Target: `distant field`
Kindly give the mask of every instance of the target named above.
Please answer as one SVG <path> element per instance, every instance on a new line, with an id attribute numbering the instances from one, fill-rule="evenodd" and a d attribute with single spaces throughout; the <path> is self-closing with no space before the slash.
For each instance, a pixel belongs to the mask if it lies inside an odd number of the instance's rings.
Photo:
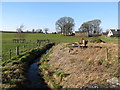
<path id="1" fill-rule="evenodd" d="M 81 38 L 83 37 L 67 36 L 62 36 L 58 34 L 46 34 L 32 33 L 24 33 L 24 38 L 29 42 L 31 39 L 31 43 L 34 43 L 38 40 L 36 39 L 43 40 L 48 39 L 52 41 L 52 42 L 61 43 L 69 43 L 76 42 Z M 3 60 L 5 59 L 9 59 L 9 51 L 10 49 L 14 50 L 15 53 L 15 47 L 18 45 L 22 48 L 20 49 L 23 49 L 23 45 L 25 44 L 15 44 L 12 43 L 12 39 L 16 39 L 17 38 L 17 34 L 15 33 L 2 33 L 2 54 Z M 111 43 L 118 43 L 118 39 L 114 38 L 109 38 L 102 36 L 98 37 L 84 37 L 83 38 L 88 40 L 92 40 L 96 38 L 99 38 L 106 42 Z M 33 46 L 33 44 L 30 44 L 32 45 L 28 46 L 32 48 Z M 13 53 L 14 56 L 16 54 L 14 53 Z"/>

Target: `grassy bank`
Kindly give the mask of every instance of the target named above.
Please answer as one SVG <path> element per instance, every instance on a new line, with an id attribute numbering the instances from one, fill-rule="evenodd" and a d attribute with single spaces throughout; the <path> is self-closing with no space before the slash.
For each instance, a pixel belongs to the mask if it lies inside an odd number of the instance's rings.
<path id="1" fill-rule="evenodd" d="M 42 55 L 44 56 L 40 59 L 39 66 L 40 71 L 41 69 L 40 75 L 41 73 L 45 81 L 49 86 L 49 87 L 55 89 L 59 89 L 63 87 L 58 83 L 61 81 L 61 80 L 63 76 L 63 73 L 59 72 L 55 73 L 57 69 L 53 68 L 50 67 L 48 63 L 49 62 L 48 58 L 49 56 L 52 52 L 53 51 L 52 48 L 46 53 L 48 54 Z"/>
<path id="2" fill-rule="evenodd" d="M 49 44 L 48 44 L 42 47 L 35 48 L 20 54 L 19 56 L 16 56 L 11 59 L 10 59 L 3 63 L 2 68 L 2 87 L 3 89 L 10 88 L 8 89 L 13 88 L 27 88 L 25 87 L 27 80 L 26 72 L 30 63 L 38 57 L 41 57 L 39 56 L 46 52 L 47 49 L 51 48 L 54 44 L 52 43 Z"/>
<path id="3" fill-rule="evenodd" d="M 63 44 L 59 44 L 53 47 L 53 49 L 49 54 L 45 55 L 41 61 L 41 65 L 39 66 L 43 73 L 45 79 L 48 84 L 49 85 L 54 88 L 82 88 L 82 87 L 87 85 L 88 84 L 92 84 L 99 83 L 105 85 L 105 87 L 103 88 L 109 88 L 107 87 L 113 88 L 113 87 L 110 82 L 108 82 L 108 80 L 115 77 L 118 78 L 120 77 L 119 69 L 119 65 L 118 54 L 117 52 L 118 48 L 116 44 L 101 43 L 97 43 L 93 45 L 96 46 L 101 46 L 102 48 L 90 47 L 90 44 L 88 48 L 84 48 L 74 47 L 72 49 L 67 46 L 66 43 L 61 43 Z M 107 47 L 108 49 L 108 57 L 106 58 L 107 53 L 106 52 L 106 48 L 103 47 Z M 116 85 L 115 87 L 117 88 L 117 84 L 113 83 Z M 108 86 L 105 84 L 111 84 Z M 102 89 L 102 86 L 101 87 Z"/>

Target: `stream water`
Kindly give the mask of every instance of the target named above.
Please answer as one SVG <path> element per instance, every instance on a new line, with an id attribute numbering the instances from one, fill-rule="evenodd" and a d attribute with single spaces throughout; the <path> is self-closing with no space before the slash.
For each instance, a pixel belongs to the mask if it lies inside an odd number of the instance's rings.
<path id="1" fill-rule="evenodd" d="M 40 73 L 40 71 L 38 67 L 38 63 L 40 60 L 40 59 L 42 56 L 38 58 L 29 66 L 27 74 L 28 81 L 27 88 L 33 88 L 35 90 L 35 88 L 43 88 L 50 89 L 44 81 L 42 77 L 41 77 L 39 73 Z M 47 51 L 46 50 L 46 52 L 47 52 Z"/>

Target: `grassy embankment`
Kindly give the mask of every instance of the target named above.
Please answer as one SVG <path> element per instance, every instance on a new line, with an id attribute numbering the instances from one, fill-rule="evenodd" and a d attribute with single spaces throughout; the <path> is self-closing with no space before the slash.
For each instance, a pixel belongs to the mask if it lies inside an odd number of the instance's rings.
<path id="1" fill-rule="evenodd" d="M 79 47 L 72 48 L 72 50 L 65 44 L 67 43 L 61 43 L 63 44 L 59 44 L 54 47 L 45 55 L 43 57 L 40 61 L 40 65 L 41 64 L 39 67 L 43 74 L 44 78 L 50 87 L 59 88 L 63 87 L 64 88 L 78 88 L 88 84 L 100 83 L 102 85 L 106 88 L 107 87 L 112 87 L 112 85 L 108 86 L 106 85 L 108 84 L 107 80 L 115 77 L 119 78 L 120 77 L 119 68 L 120 63 L 119 65 L 120 60 L 118 60 L 118 48 L 117 44 L 105 43 L 96 43 L 92 45 L 92 42 L 91 45 L 94 46 L 100 46 L 103 48 L 91 48 L 89 44 L 89 47 L 85 49 L 77 48 Z M 107 47 L 108 49 L 108 58 L 106 58 L 107 53 L 106 50 Z M 105 46 L 106 48 L 104 48 Z M 69 51 L 70 50 L 70 53 Z"/>
<path id="2" fill-rule="evenodd" d="M 21 88 L 26 88 L 26 84 L 28 80 L 27 81 L 27 77 L 26 73 L 31 62 L 33 62 L 33 60 L 34 60 L 41 55 L 46 52 L 47 49 L 51 48 L 54 44 L 55 43 L 50 43 L 42 47 L 39 47 L 32 49 L 20 54 L 20 55 L 14 57 L 5 63 L 3 64 L 2 69 L 2 88 L 5 89 L 10 88 L 8 89 Z"/>

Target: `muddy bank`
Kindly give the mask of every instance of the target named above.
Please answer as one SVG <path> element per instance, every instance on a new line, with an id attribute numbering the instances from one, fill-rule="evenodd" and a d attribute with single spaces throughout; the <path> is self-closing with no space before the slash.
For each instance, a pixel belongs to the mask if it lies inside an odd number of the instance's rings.
<path id="1" fill-rule="evenodd" d="M 41 55 L 45 53 L 47 49 L 51 48 L 54 44 L 55 43 L 50 43 L 42 47 L 38 47 L 30 50 L 26 52 L 22 53 L 18 56 L 13 57 L 12 59 L 7 61 L 7 62 L 2 65 L 2 87 L 3 89 L 10 88 L 8 89 L 13 88 L 26 88 L 27 84 L 27 79 L 28 81 L 26 73 L 31 63 L 33 63 L 35 59 L 41 56 Z"/>

